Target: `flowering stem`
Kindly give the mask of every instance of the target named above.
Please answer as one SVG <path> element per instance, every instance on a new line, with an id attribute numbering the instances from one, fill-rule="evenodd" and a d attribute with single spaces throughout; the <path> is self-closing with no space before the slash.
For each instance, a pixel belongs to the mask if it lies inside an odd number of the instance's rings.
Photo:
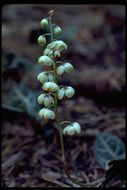
<path id="1" fill-rule="evenodd" d="M 65 162 L 65 158 L 64 145 L 63 140 L 62 127 L 60 123 L 60 121 L 57 106 L 58 108 L 58 100 L 57 93 L 55 93 L 55 108 L 56 122 L 58 126 L 59 130 L 60 138 L 61 148 L 62 154 L 62 158 L 63 164 Z M 51 43 L 53 40 L 53 33 L 52 26 L 51 15 L 49 18 L 50 29 L 51 37 Z M 55 81 L 57 84 L 57 75 L 56 66 L 54 62 L 53 66 L 54 70 L 54 75 Z"/>
<path id="2" fill-rule="evenodd" d="M 51 43 L 53 40 L 53 32 L 52 25 L 51 16 L 50 14 L 49 19 L 50 30 L 51 36 Z"/>
<path id="3" fill-rule="evenodd" d="M 63 164 L 65 161 L 65 157 L 64 144 L 63 140 L 62 127 L 60 123 L 59 115 L 58 110 L 58 97 L 56 92 L 55 94 L 55 107 L 56 121 L 57 124 L 59 129 L 60 138 L 61 148 L 62 154 L 62 158 Z M 56 66 L 54 63 L 54 69 L 55 81 L 57 84 L 57 77 Z"/>
<path id="4" fill-rule="evenodd" d="M 84 184 L 83 184 L 72 178 L 69 174 L 67 165 L 66 160 L 64 146 L 63 133 L 62 129 L 62 125 L 66 123 L 71 123 L 68 121 L 60 122 L 60 119 L 58 111 L 58 98 L 57 93 L 58 92 L 54 93 L 55 103 L 55 107 L 54 105 L 55 111 L 55 117 L 57 125 L 59 130 L 60 140 L 61 148 L 62 156 L 62 160 L 64 167 L 64 169 L 65 173 L 70 180 L 76 184 L 78 184 L 82 186 L 83 187 L 89 187 L 95 185 L 99 182 L 101 182 L 105 179 L 102 179 L 102 178 L 93 182 L 86 184 L 88 183 Z M 55 58 L 54 61 L 53 67 L 54 77 L 55 83 L 57 83 L 57 70 L 56 63 L 62 63 L 61 61 L 57 61 L 55 64 Z M 53 33 L 52 22 L 51 17 L 53 14 L 53 13 L 48 17 L 49 19 L 50 30 L 51 36 L 51 41 L 52 43 L 54 39 L 53 38 Z"/>
<path id="5" fill-rule="evenodd" d="M 63 139 L 62 128 L 59 117 L 58 108 L 58 97 L 56 92 L 55 95 L 55 107 L 56 121 L 57 124 L 59 129 L 60 139 L 61 146 L 62 156 L 62 160 L 64 164 L 65 161 L 65 157 L 64 144 Z M 56 66 L 54 63 L 54 69 L 55 81 L 57 84 L 57 77 Z"/>

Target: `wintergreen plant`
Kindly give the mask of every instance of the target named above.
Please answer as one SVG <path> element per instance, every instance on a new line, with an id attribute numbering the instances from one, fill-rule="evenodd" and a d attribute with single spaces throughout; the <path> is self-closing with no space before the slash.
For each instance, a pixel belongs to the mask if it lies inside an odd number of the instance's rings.
<path id="1" fill-rule="evenodd" d="M 52 10 L 53 11 L 49 11 L 49 17 L 42 19 L 40 23 L 41 28 L 45 28 L 49 27 L 49 33 L 39 36 L 37 40 L 40 46 L 44 47 L 43 55 L 39 56 L 38 63 L 42 65 L 44 71 L 40 73 L 37 77 L 37 79 L 42 85 L 43 93 L 39 95 L 38 99 L 37 99 L 39 104 L 43 106 L 43 107 L 39 112 L 39 116 L 45 120 L 55 120 L 59 131 L 60 137 L 61 148 L 62 156 L 62 160 L 64 167 L 65 172 L 70 179 L 75 183 L 77 183 L 83 186 L 88 186 L 92 184 L 85 184 L 85 185 L 80 183 L 75 180 L 69 175 L 67 166 L 66 161 L 64 148 L 63 135 L 67 135 L 72 136 L 76 134 L 80 134 L 81 132 L 81 127 L 79 123 L 75 122 L 65 121 L 61 121 L 61 119 L 58 110 L 58 101 L 62 101 L 65 98 L 70 98 L 75 94 L 75 90 L 70 86 L 60 86 L 58 83 L 58 77 L 59 77 L 65 73 L 71 73 L 73 69 L 73 67 L 71 63 L 65 62 L 65 63 L 61 61 L 60 60 L 61 55 L 65 49 L 66 51 L 68 47 L 66 43 L 62 40 L 58 40 L 54 37 L 61 34 L 62 30 L 60 26 L 56 26 L 56 25 L 52 23 L 52 18 L 54 11 Z M 45 35 L 50 35 L 50 42 L 48 45 L 47 43 Z"/>

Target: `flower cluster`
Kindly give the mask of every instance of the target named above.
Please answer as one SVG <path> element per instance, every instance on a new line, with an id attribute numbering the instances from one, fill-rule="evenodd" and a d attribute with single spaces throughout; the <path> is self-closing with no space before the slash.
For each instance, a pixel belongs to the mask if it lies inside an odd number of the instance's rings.
<path id="1" fill-rule="evenodd" d="M 39 73 L 37 77 L 37 80 L 42 84 L 42 88 L 44 92 L 40 94 L 37 100 L 39 104 L 44 106 L 39 112 L 39 116 L 44 119 L 47 120 L 51 119 L 55 119 L 56 115 L 56 102 L 57 100 L 61 100 L 66 97 L 71 98 L 74 94 L 75 93 L 74 89 L 70 86 L 62 86 L 62 87 L 58 85 L 57 80 L 58 76 L 63 74 L 65 73 L 69 73 L 73 70 L 73 66 L 69 63 L 68 62 L 64 63 L 58 60 L 61 56 L 62 51 L 67 50 L 67 45 L 64 41 L 55 39 L 54 36 L 60 35 L 62 31 L 62 29 L 58 26 L 54 26 L 51 21 L 51 16 L 53 15 L 50 15 L 50 17 L 45 18 L 41 20 L 40 24 L 41 28 L 44 28 L 49 27 L 50 29 L 50 33 L 45 34 L 38 37 L 37 41 L 40 46 L 45 46 L 43 52 L 43 53 L 38 59 L 38 63 L 42 65 L 43 67 L 43 72 Z M 80 130 L 80 125 L 75 122 L 70 125 L 65 128 L 64 127 L 63 134 L 65 134 L 72 135 L 76 133 L 80 133 L 81 129 Z M 47 44 L 46 35 L 50 35 L 51 39 L 51 43 Z"/>

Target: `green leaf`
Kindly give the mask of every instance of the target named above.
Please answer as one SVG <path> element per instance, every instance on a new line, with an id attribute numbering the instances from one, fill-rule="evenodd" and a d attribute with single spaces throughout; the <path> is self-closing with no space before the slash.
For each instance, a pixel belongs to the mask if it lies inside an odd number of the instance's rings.
<path id="1" fill-rule="evenodd" d="M 7 95 L 2 97 L 2 104 L 3 102 L 4 106 L 10 107 L 11 106 L 14 108 L 18 109 L 20 111 L 25 112 L 32 116 L 37 120 L 39 120 L 38 112 L 39 108 L 38 104 L 37 103 L 37 99 L 38 93 L 32 90 L 27 86 L 26 86 L 22 83 L 21 82 L 19 86 L 19 84 L 15 84 L 11 90 Z"/>
<path id="2" fill-rule="evenodd" d="M 106 170 L 108 166 L 108 163 L 113 160 L 116 160 L 123 159 L 125 155 L 125 146 L 122 140 L 116 136 L 105 132 L 99 132 L 97 135 L 95 142 L 94 149 L 94 154 L 96 159 L 98 163 L 102 168 Z"/>

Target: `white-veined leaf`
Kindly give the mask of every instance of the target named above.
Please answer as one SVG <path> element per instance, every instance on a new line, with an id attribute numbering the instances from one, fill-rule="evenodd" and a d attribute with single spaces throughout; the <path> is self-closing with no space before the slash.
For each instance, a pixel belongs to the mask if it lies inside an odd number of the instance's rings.
<path id="1" fill-rule="evenodd" d="M 106 170 L 107 168 L 108 170 L 108 163 L 113 160 L 115 160 L 124 159 L 125 155 L 125 146 L 122 140 L 116 136 L 105 132 L 99 132 L 97 135 L 95 142 L 94 149 L 94 151 L 95 157 L 98 163 L 102 168 Z"/>

